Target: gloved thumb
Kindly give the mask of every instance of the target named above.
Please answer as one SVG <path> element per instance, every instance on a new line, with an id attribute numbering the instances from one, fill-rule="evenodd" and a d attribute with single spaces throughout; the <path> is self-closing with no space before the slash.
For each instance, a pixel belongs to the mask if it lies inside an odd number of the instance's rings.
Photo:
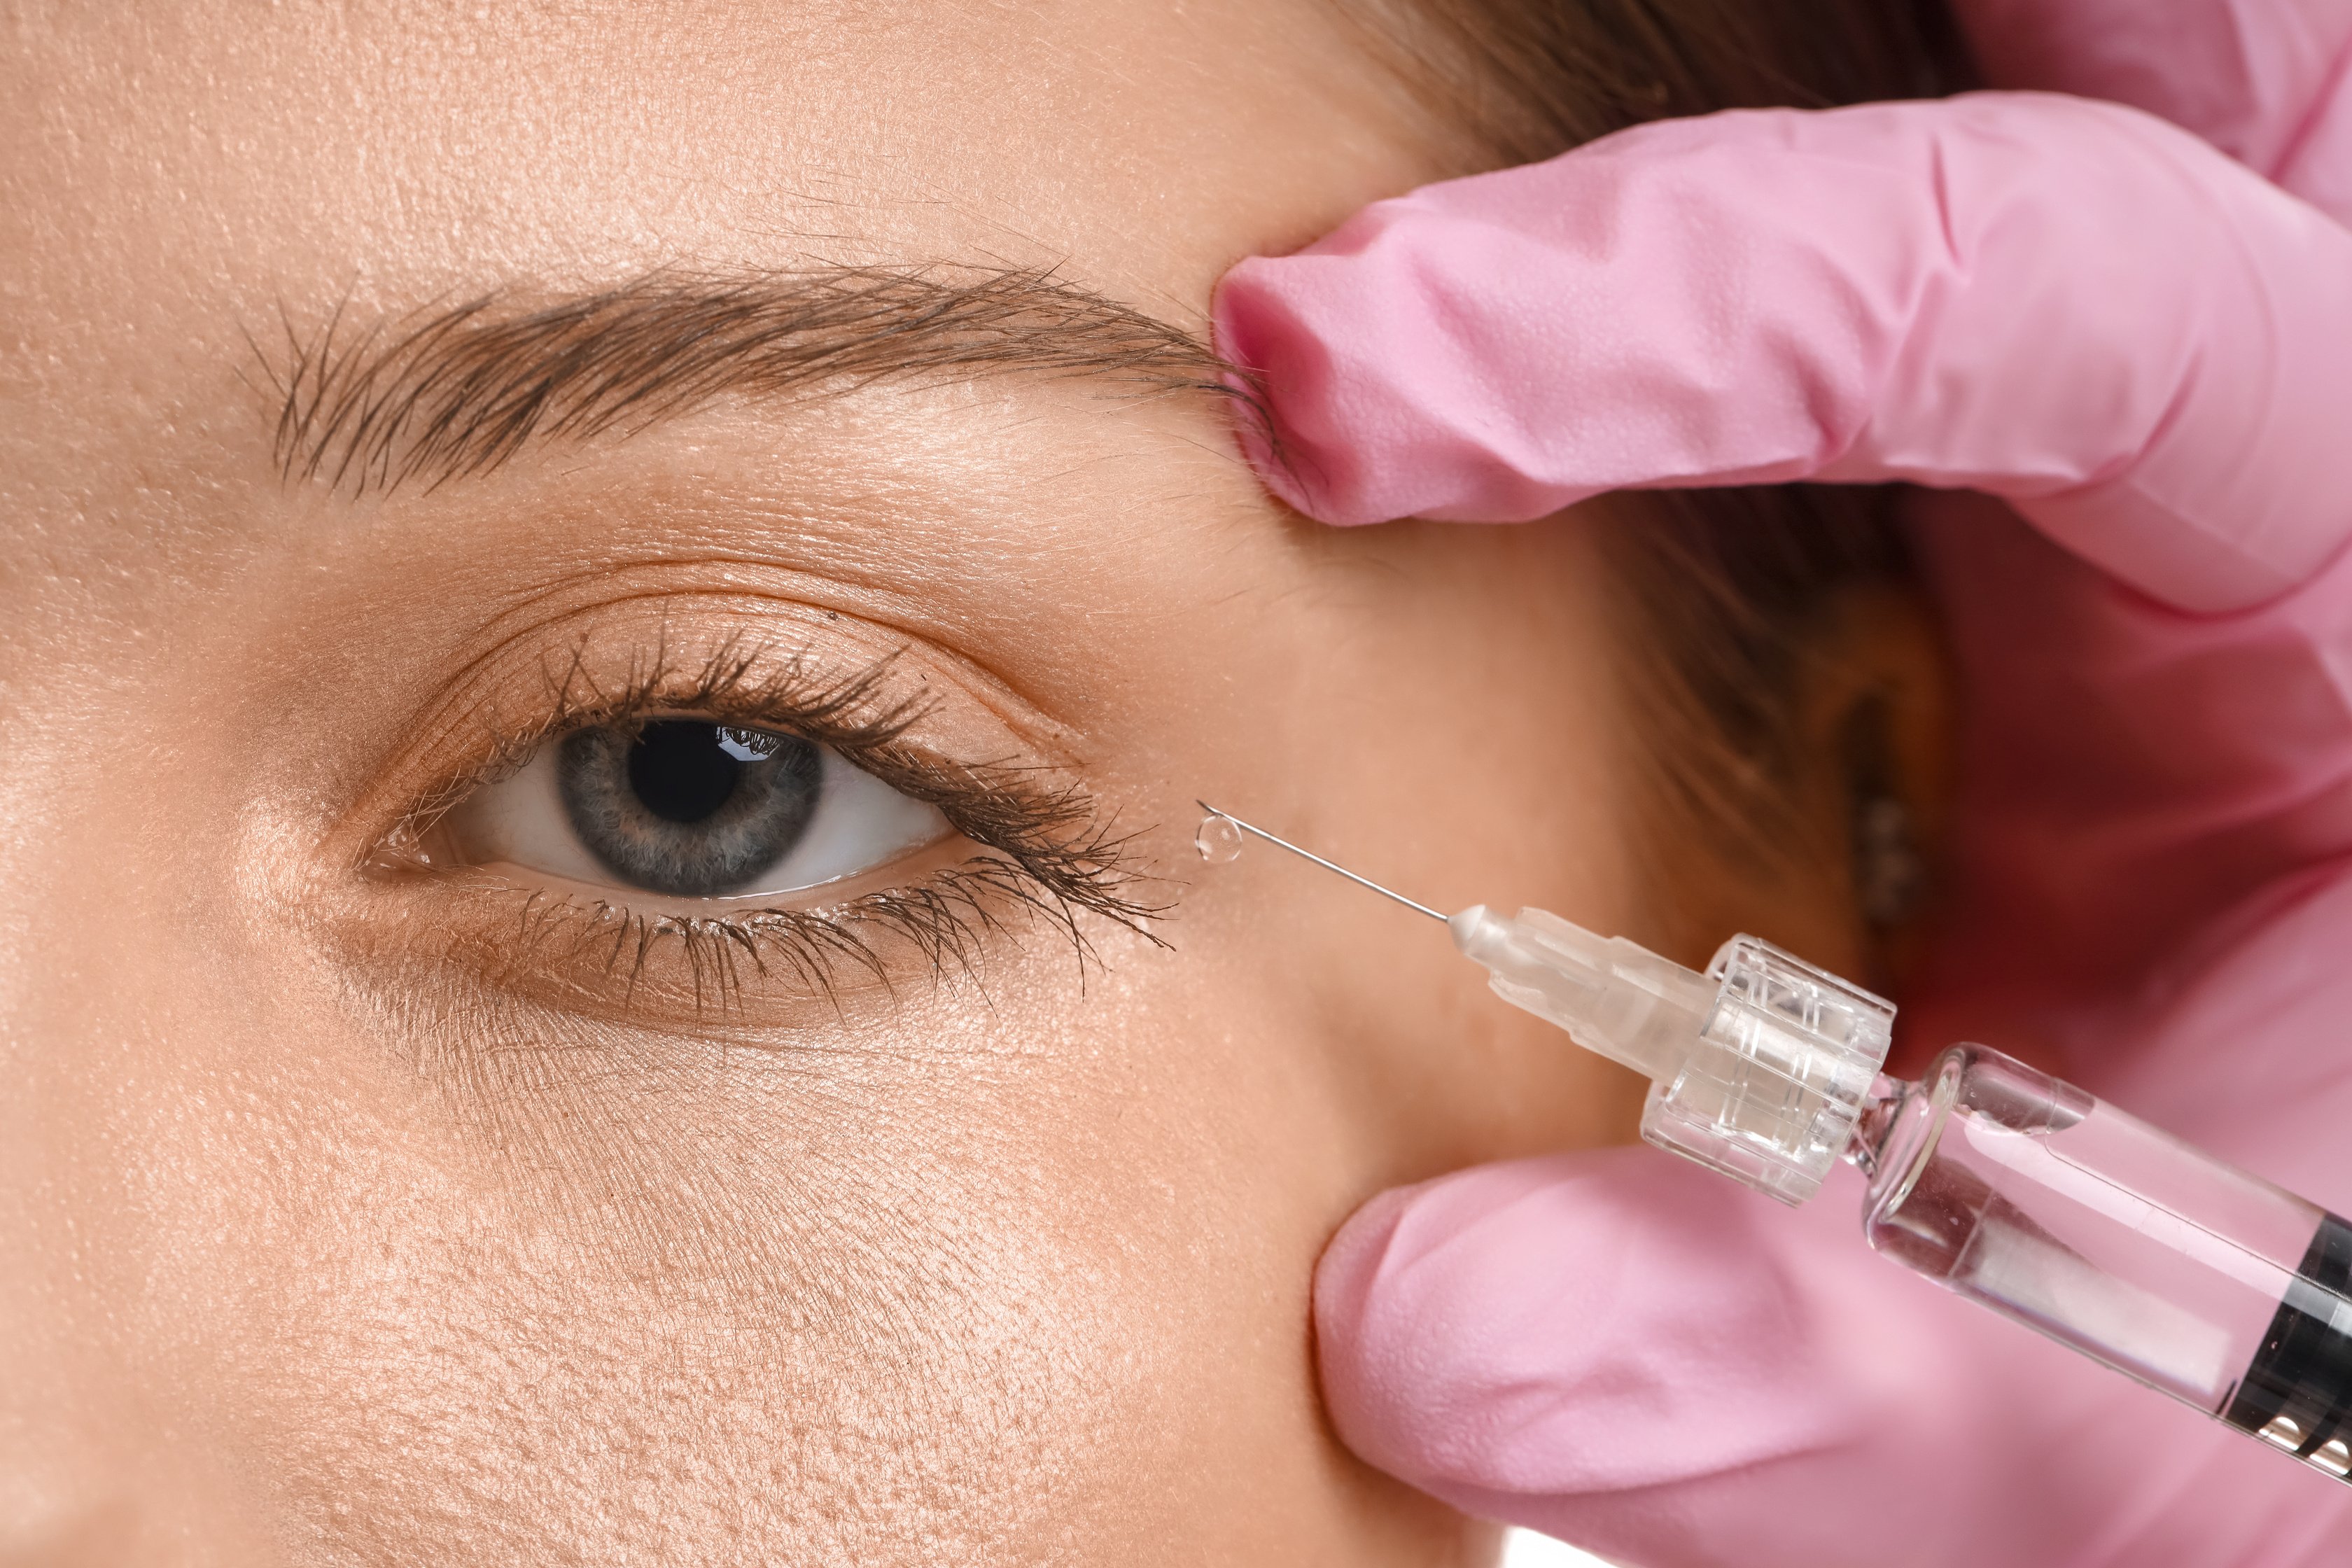
<path id="1" fill-rule="evenodd" d="M 2063 1405 L 2066 1388 L 2110 1377 L 1878 1259 L 1856 1233 L 1857 1184 L 1847 1171 L 1808 1208 L 1794 1213 L 1654 1149 L 1597 1150 L 1483 1167 L 1380 1195 L 1350 1219 L 1328 1247 L 1315 1282 L 1318 1349 L 1325 1401 L 1342 1440 L 1370 1462 L 1475 1514 L 1531 1526 L 1626 1561 L 1713 1563 L 1942 1561 L 1906 1550 L 1864 1552 L 1859 1516 L 1874 1478 L 1903 1492 L 1905 1510 L 1960 1510 L 1963 1496 L 2020 1495 L 2001 1470 L 2017 1449 L 1988 1435 L 2009 1416 L 1999 1391 L 2012 1374 L 2038 1380 L 2036 1398 Z M 1972 1529 L 1950 1532 L 1960 1552 L 1999 1545 Z M 2002 1337 L 1984 1357 L 1973 1353 L 1988 1330 Z M 1944 1457 L 1921 1464 L 1923 1445 Z"/>

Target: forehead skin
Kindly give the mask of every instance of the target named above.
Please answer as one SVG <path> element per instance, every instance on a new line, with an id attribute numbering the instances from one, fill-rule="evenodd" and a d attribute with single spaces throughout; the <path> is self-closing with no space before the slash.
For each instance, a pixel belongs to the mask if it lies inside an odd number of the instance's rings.
<path id="1" fill-rule="evenodd" d="M 527 304 L 677 268 L 719 275 L 823 266 L 1034 266 L 1193 330 L 1218 273 L 1458 162 L 1314 0 L 901 0 L 757 5 L 16 5 L 0 30 L 0 1559 L 47 1563 L 1473 1562 L 1491 1537 L 1359 1467 L 1334 1445 L 1314 1405 L 1306 1292 L 1322 1238 L 1370 1192 L 1463 1163 L 1614 1135 L 1625 1088 L 1499 1008 L 1413 917 L 1262 855 L 1213 874 L 1185 862 L 1196 794 L 1257 812 L 1441 903 L 1529 902 L 1639 935 L 1650 912 L 1624 849 L 1601 592 L 1582 531 L 1395 528 L 1335 535 L 1279 514 L 1236 462 L 1215 403 L 1022 377 L 885 385 L 814 405 L 726 398 L 658 428 L 530 451 L 488 476 L 363 496 L 283 474 L 272 449 L 274 356 L 334 315 L 368 324 L 494 290 Z M 576 611 L 676 602 L 677 624 L 723 636 L 733 616 L 887 630 L 942 672 L 941 745 L 983 751 L 1007 733 L 1072 769 L 1159 873 L 1192 884 L 1158 947 L 1106 928 L 1093 971 L 1034 929 L 990 936 L 972 974 L 712 1026 L 451 980 L 354 869 L 353 834 L 433 783 L 415 762 L 452 690 Z"/>

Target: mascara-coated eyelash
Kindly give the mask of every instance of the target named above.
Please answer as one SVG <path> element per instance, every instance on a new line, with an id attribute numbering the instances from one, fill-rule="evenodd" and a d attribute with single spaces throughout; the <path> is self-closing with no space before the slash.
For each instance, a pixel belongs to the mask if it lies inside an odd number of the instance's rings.
<path id="1" fill-rule="evenodd" d="M 1157 942 L 1144 923 L 1167 907 L 1144 896 L 1149 879 L 1129 864 L 1130 837 L 1100 822 L 1087 793 L 1039 768 L 1013 763 L 944 762 L 905 741 L 928 710 L 918 699 L 887 697 L 895 655 L 843 679 L 817 677 L 803 652 L 776 656 L 733 639 L 697 664 L 681 668 L 663 647 L 611 689 L 592 679 L 583 647 L 549 678 L 545 716 L 523 733 L 493 736 L 489 759 L 415 808 L 384 841 L 377 864 L 433 867 L 440 858 L 428 851 L 437 824 L 478 788 L 515 773 L 542 747 L 598 726 L 625 726 L 687 712 L 714 722 L 765 725 L 824 747 L 910 800 L 932 807 L 982 852 L 907 882 L 820 909 L 769 908 L 667 910 L 635 907 L 626 900 L 527 888 L 513 962 L 582 961 L 635 989 L 659 959 L 681 963 L 698 1010 L 739 997 L 758 980 L 780 977 L 796 990 L 833 994 L 844 963 L 888 983 L 885 948 L 893 941 L 913 947 L 935 971 L 971 969 L 984 936 L 1007 931 L 1007 915 L 1041 916 L 1087 960 L 1093 952 L 1082 916 L 1099 916 Z"/>

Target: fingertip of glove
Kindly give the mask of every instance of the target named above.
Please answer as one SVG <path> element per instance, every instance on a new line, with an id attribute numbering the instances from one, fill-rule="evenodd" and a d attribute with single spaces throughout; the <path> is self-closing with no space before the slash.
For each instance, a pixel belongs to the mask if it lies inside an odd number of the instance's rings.
<path id="1" fill-rule="evenodd" d="M 1634 1145 L 1484 1166 L 1378 1195 L 1334 1235 L 1315 1280 L 1317 1353 L 1326 1406 L 1340 1438 L 1371 1464 L 1439 1494 L 1541 1495 L 1654 1485 L 1843 1440 L 1852 1403 L 1816 1389 L 1822 1331 L 1771 1236 L 1785 1231 L 1785 1214 L 1708 1173 Z M 1715 1408 L 1743 1412 L 1743 1421 L 1720 1429 L 1702 1418 Z"/>
<path id="2" fill-rule="evenodd" d="M 1481 1167 L 1377 1195 L 1334 1235 L 1317 1269 L 1314 1291 L 1318 1360 L 1327 1405 L 1344 1440 L 1370 1462 L 1423 1485 L 1491 1470 L 1492 1427 L 1513 1391 L 1573 1378 L 1582 1354 L 1570 1331 L 1580 1284 L 1612 1275 L 1619 1218 L 1595 1184 L 1622 1153 L 1647 1156 L 1647 1151 L 1612 1151 Z"/>
<path id="3" fill-rule="evenodd" d="M 1317 521 L 1342 524 L 1361 521 L 1334 513 L 1328 487 L 1318 482 L 1321 471 L 1319 457 L 1283 425 L 1273 389 L 1320 386 L 1329 374 L 1328 353 L 1317 333 L 1301 324 L 1281 281 L 1284 258 L 1249 258 L 1234 265 L 1217 284 L 1212 300 L 1212 348 L 1225 368 L 1222 380 L 1231 395 L 1237 445 L 1260 480 L 1279 500 Z"/>
<path id="4" fill-rule="evenodd" d="M 1334 1331 L 1348 1333 L 1362 1321 L 1367 1302 L 1381 1273 L 1396 1227 L 1420 1189 L 1409 1187 L 1385 1190 L 1357 1210 L 1331 1237 L 1318 1264 L 1313 1283 L 1313 1303 L 1318 1331 L 1327 1338 Z"/>

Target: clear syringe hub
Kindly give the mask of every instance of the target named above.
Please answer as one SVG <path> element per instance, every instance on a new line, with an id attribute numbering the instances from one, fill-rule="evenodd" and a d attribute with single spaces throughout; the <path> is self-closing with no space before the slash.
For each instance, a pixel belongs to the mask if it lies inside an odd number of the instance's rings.
<path id="1" fill-rule="evenodd" d="M 1792 1205 L 1809 1200 L 1850 1143 L 1890 1044 L 1894 1005 L 1758 938 L 1742 935 L 1724 943 L 1703 975 L 1621 938 L 1604 938 L 1543 910 L 1527 908 L 1507 918 L 1478 905 L 1448 919 L 1456 947 L 1488 971 L 1491 988 L 1507 1001 L 1566 1030 L 1577 1043 L 1651 1079 L 1642 1126 L 1643 1138 Z"/>

